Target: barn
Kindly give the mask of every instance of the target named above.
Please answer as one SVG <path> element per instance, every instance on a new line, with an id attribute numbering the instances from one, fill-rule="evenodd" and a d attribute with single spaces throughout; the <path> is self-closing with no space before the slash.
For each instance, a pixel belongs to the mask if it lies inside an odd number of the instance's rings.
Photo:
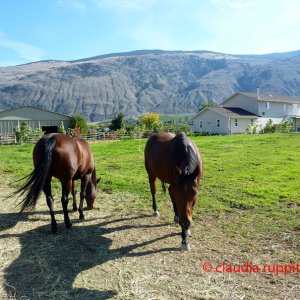
<path id="1" fill-rule="evenodd" d="M 0 111 L 0 136 L 5 136 L 9 135 L 14 134 L 14 128 L 21 126 L 22 122 L 27 122 L 32 129 L 42 129 L 46 133 L 57 132 L 59 123 L 63 122 L 65 128 L 69 128 L 70 126 L 71 117 L 61 114 L 41 109 L 31 106 L 23 106 L 15 109 Z"/>

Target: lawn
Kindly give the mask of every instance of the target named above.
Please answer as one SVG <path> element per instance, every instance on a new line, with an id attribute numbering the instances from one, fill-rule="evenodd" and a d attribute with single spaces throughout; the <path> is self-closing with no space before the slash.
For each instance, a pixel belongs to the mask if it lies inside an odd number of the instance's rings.
<path id="1" fill-rule="evenodd" d="M 144 168 L 143 155 L 146 140 L 128 140 L 94 143 L 90 145 L 96 161 L 97 177 L 101 175 L 101 190 L 98 195 L 96 209 L 88 212 L 86 222 L 78 222 L 76 213 L 70 216 L 75 225 L 70 231 L 64 228 L 61 214 L 58 214 L 59 230 L 57 236 L 50 235 L 50 219 L 44 197 L 40 200 L 34 213 L 17 215 L 16 199 L 3 199 L 21 183 L 15 181 L 32 171 L 32 145 L 21 145 L 1 146 L 0 189 L 2 206 L 0 219 L 1 231 L 1 260 L 0 295 L 9 299 L 107 299 L 283 299 L 296 299 L 299 295 L 299 272 L 292 272 L 286 275 L 263 271 L 263 266 L 294 266 L 300 259 L 300 134 L 286 134 L 193 137 L 201 153 L 204 167 L 204 176 L 201 182 L 198 204 L 195 208 L 191 242 L 192 251 L 185 253 L 178 251 L 180 240 L 178 234 L 179 228 L 172 224 L 172 211 L 169 197 L 158 188 L 158 204 L 161 215 L 158 219 L 151 216 L 151 197 L 146 172 Z M 244 265 L 251 262 L 259 268 L 259 272 L 230 272 L 230 265 Z M 53 184 L 57 210 L 60 210 L 60 184 L 55 180 Z M 217 272 L 215 267 L 223 262 L 228 266 L 227 271 Z M 212 272 L 204 272 L 202 267 L 208 261 L 213 267 Z"/>

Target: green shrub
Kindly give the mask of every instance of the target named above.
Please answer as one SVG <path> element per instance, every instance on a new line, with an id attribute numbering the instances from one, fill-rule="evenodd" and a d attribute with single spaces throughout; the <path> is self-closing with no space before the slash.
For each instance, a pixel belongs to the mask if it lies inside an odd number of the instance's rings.
<path id="1" fill-rule="evenodd" d="M 276 124 L 273 124 L 273 121 L 270 119 L 269 119 L 266 124 L 264 128 L 262 129 L 262 133 L 274 133 L 276 130 Z"/>
<path id="2" fill-rule="evenodd" d="M 251 124 L 252 123 L 248 124 L 245 130 L 246 134 L 254 134 L 258 133 L 258 125 L 253 123 Z"/>
<path id="3" fill-rule="evenodd" d="M 77 114 L 71 117 L 71 129 L 79 128 L 82 135 L 86 135 L 88 132 L 88 126 L 86 120 L 82 115 L 78 114 Z"/>
<path id="4" fill-rule="evenodd" d="M 58 125 L 58 133 L 65 134 L 66 134 L 66 132 L 63 121 L 61 121 Z"/>
<path id="5" fill-rule="evenodd" d="M 27 122 L 22 122 L 21 125 L 21 127 L 16 127 L 13 129 L 15 134 L 17 143 L 21 144 L 31 139 L 37 140 L 41 138 L 44 134 L 42 130 L 38 128 L 37 128 L 34 130 L 31 128 Z"/>

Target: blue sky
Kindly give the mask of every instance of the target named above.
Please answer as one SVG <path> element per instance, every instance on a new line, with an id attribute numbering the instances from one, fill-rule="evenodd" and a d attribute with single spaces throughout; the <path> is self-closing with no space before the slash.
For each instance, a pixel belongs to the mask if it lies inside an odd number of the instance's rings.
<path id="1" fill-rule="evenodd" d="M 73 60 L 111 53 L 148 49 L 179 50 L 208 50 L 233 54 L 259 54 L 300 50 L 300 0 L 294 0 L 0 0 L 0 66 L 7 66 L 48 59 L 67 60 Z"/>

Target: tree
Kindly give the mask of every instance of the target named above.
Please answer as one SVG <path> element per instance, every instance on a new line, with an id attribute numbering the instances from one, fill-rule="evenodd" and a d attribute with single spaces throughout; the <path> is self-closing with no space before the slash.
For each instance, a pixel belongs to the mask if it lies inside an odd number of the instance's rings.
<path id="1" fill-rule="evenodd" d="M 77 114 L 73 116 L 72 115 L 70 125 L 72 129 L 76 128 L 80 128 L 80 132 L 84 135 L 86 135 L 88 132 L 88 128 L 87 123 L 85 119 L 82 115 L 78 114 Z"/>
<path id="2" fill-rule="evenodd" d="M 124 117 L 125 117 L 124 113 L 120 112 L 114 119 L 113 118 L 109 126 L 110 129 L 114 131 L 118 130 L 122 128 L 124 128 Z"/>
<path id="3" fill-rule="evenodd" d="M 203 102 L 198 111 L 199 112 L 205 108 L 210 107 L 214 107 L 215 105 L 213 101 L 212 100 L 208 100 L 208 102 L 204 103 Z"/>
<path id="4" fill-rule="evenodd" d="M 152 130 L 156 132 L 158 132 L 162 130 L 163 129 L 163 125 L 161 121 L 160 122 L 160 117 L 158 113 L 157 113 L 151 112 L 153 113 L 150 113 L 143 115 L 140 121 L 141 125 L 145 127 L 148 130 Z"/>

